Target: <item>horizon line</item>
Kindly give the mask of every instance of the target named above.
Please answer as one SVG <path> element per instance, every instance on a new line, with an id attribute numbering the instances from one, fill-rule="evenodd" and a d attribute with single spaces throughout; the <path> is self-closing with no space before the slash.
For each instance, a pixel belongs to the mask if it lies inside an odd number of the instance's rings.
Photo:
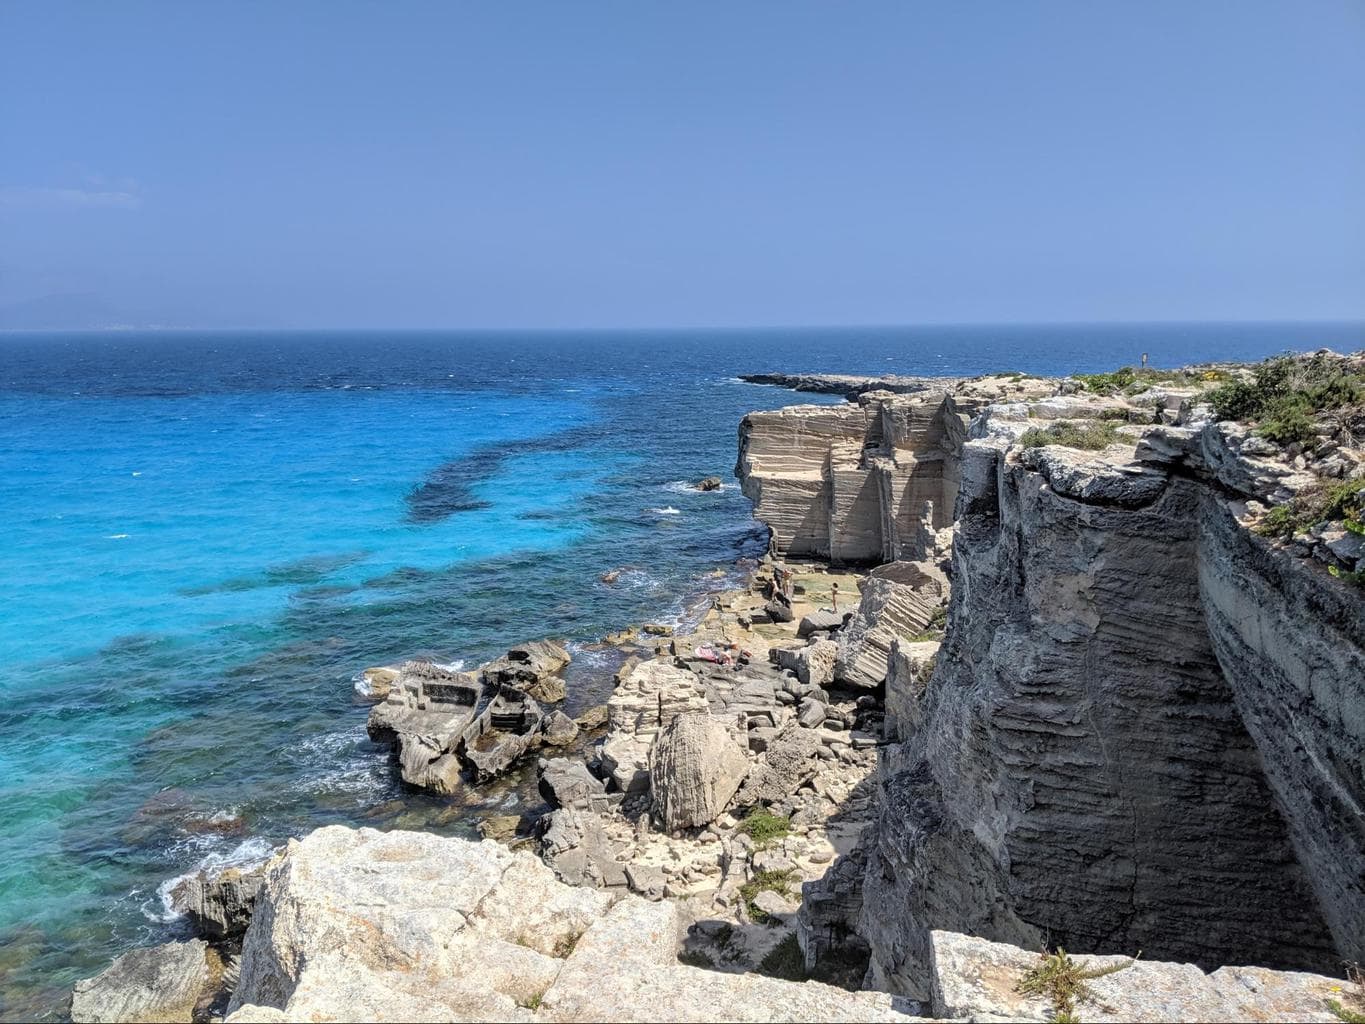
<path id="1" fill-rule="evenodd" d="M 718 332 L 826 330 L 886 330 L 932 328 L 1080 327 L 1207 326 L 1241 325 L 1252 326 L 1284 325 L 1365 326 L 1365 314 L 1353 317 L 1273 318 L 1178 318 L 1098 320 L 1089 319 L 1029 320 L 935 320 L 881 323 L 869 322 L 786 324 L 632 325 L 605 326 L 601 325 L 403 326 L 365 325 L 264 326 L 126 325 L 91 327 L 52 327 L 14 328 L 0 326 L 0 335 L 43 334 L 107 334 L 203 332 L 302 333 L 381 331 L 415 333 L 559 333 Z"/>

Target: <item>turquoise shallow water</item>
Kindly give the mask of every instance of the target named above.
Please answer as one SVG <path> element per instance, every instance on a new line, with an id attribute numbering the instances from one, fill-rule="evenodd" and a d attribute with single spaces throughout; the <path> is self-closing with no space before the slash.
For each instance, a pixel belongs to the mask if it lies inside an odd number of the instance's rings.
<path id="1" fill-rule="evenodd" d="M 419 654 L 476 664 L 515 640 L 555 634 L 582 643 L 633 622 L 682 614 L 694 598 L 725 584 L 711 573 L 762 552 L 765 539 L 736 488 L 700 495 L 685 484 L 707 474 L 731 479 L 737 422 L 746 410 L 822 399 L 739 383 L 736 373 L 766 370 L 967 374 L 1005 368 L 1044 373 L 1112 369 L 1147 351 L 1158 365 L 1217 358 L 1253 358 L 1289 347 L 1365 346 L 1361 325 L 520 334 L 389 333 L 18 335 L 0 337 L 0 557 L 4 579 L 0 642 L 0 1017 L 61 1014 L 64 989 L 125 947 L 173 935 L 157 886 L 206 859 L 244 857 L 288 836 L 331 821 L 467 830 L 473 813 L 517 806 L 518 793 L 502 789 L 442 802 L 399 787 L 385 753 L 368 742 L 354 679 L 362 668 Z M 582 706 L 606 692 L 591 651 L 580 651 L 571 702 Z M 626 567 L 615 587 L 600 583 L 602 572 Z"/>

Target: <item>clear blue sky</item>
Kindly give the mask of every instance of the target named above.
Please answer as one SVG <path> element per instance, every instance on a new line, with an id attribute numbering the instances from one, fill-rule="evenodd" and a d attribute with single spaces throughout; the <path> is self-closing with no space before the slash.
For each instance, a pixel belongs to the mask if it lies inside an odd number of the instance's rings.
<path id="1" fill-rule="evenodd" d="M 38 320 L 280 326 L 589 326 L 809 324 L 1096 320 L 1365 318 L 1365 0 L 1168 0 L 1037 2 L 509 3 L 75 3 L 0 2 L 0 303 L 11 327 Z"/>

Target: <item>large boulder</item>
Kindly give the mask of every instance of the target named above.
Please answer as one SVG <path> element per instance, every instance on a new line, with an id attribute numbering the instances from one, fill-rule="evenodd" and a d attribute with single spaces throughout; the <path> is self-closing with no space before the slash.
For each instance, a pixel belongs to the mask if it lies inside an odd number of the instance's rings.
<path id="1" fill-rule="evenodd" d="M 543 798 L 555 809 L 566 807 L 582 810 L 605 811 L 622 798 L 618 795 L 614 798 L 606 793 L 605 784 L 590 772 L 582 761 L 568 758 L 542 759 L 538 762 L 538 789 Z"/>
<path id="2" fill-rule="evenodd" d="M 737 801 L 740 805 L 769 804 L 779 802 L 798 790 L 802 784 L 814 777 L 819 770 L 822 741 L 817 731 L 794 722 L 789 724 L 768 742 L 766 749 L 752 768 L 739 791 Z M 821 718 L 823 723 L 823 704 Z"/>
<path id="3" fill-rule="evenodd" d="M 917 642 L 898 639 L 892 642 L 886 679 L 885 718 L 886 738 L 895 741 L 905 741 L 918 729 L 922 719 L 922 699 L 941 645 L 939 641 L 923 641 Z"/>
<path id="4" fill-rule="evenodd" d="M 110 1022 L 189 1022 L 209 980 L 209 970 L 206 958 L 207 944 L 201 939 L 133 950 L 116 959 L 101 975 L 76 982 L 72 995 L 71 1020 L 77 1024 Z"/>
<path id="5" fill-rule="evenodd" d="M 701 713 L 677 716 L 664 730 L 651 749 L 649 760 L 649 777 L 655 817 L 670 831 L 708 824 L 723 812 L 749 771 L 749 758 L 721 722 Z"/>
<path id="6" fill-rule="evenodd" d="M 660 730 L 680 714 L 708 711 L 708 704 L 696 675 L 671 663 L 655 660 L 635 664 L 629 672 L 620 676 L 618 685 L 608 701 L 608 731 L 601 750 L 603 764 L 620 790 L 626 793 L 642 793 L 649 787 L 649 750 Z"/>
<path id="7" fill-rule="evenodd" d="M 841 628 L 850 613 L 843 613 L 825 609 L 821 609 L 804 615 L 798 626 L 797 637 L 804 639 L 816 632 L 832 633 Z"/>
<path id="8" fill-rule="evenodd" d="M 522 1007 L 545 992 L 561 969 L 564 952 L 607 910 L 608 896 L 592 889 L 563 886 L 535 857 L 513 854 L 495 842 L 470 843 L 421 833 L 356 830 L 332 826 L 290 843 L 285 857 L 272 871 L 243 947 L 240 976 L 230 1008 L 234 1020 L 273 1019 L 239 1010 L 248 1004 L 279 1009 L 290 1020 L 520 1020 Z"/>
<path id="9" fill-rule="evenodd" d="M 785 594 L 778 592 L 768 601 L 764 608 L 772 622 L 785 623 L 794 621 L 795 616 L 791 600 Z"/>
<path id="10" fill-rule="evenodd" d="M 859 608 L 839 634 L 835 678 L 852 687 L 875 688 L 886 679 L 891 642 L 899 637 L 910 637 L 924 630 L 942 603 L 941 591 L 936 586 L 920 588 L 885 577 L 870 577 L 862 584 Z"/>
<path id="11" fill-rule="evenodd" d="M 834 681 L 838 647 L 834 641 L 822 640 L 813 643 L 802 649 L 797 656 L 795 670 L 799 680 L 804 684 L 824 688 Z"/>
<path id="12" fill-rule="evenodd" d="M 607 832 L 602 815 L 573 807 L 563 807 L 550 814 L 541 841 L 542 858 L 562 881 L 572 885 L 602 888 L 618 888 L 626 885 L 625 865 L 618 861 L 616 848 Z"/>

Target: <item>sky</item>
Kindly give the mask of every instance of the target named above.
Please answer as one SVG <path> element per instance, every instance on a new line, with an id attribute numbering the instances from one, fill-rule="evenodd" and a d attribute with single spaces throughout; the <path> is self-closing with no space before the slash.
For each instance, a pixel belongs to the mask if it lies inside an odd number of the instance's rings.
<path id="1" fill-rule="evenodd" d="M 1365 319 L 1365 0 L 964 0 L 864 2 L 314 2 L 209 4 L 0 0 L 0 326 L 623 327 L 1096 321 Z"/>

